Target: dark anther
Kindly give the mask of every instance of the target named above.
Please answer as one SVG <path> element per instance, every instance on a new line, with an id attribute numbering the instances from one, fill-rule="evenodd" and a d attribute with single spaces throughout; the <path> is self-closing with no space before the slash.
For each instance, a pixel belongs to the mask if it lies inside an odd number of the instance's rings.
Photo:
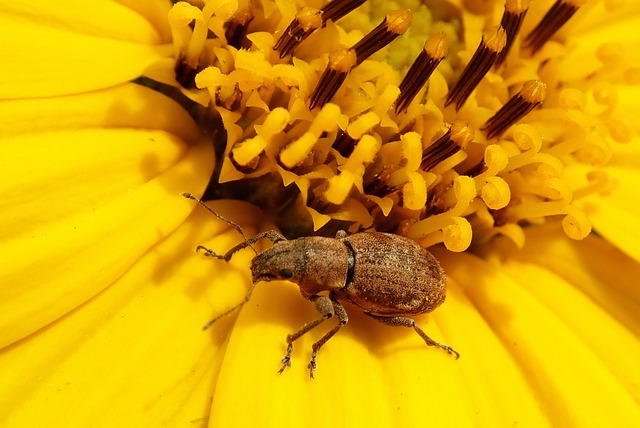
<path id="1" fill-rule="evenodd" d="M 400 94 L 396 102 L 396 114 L 407 109 L 409 105 L 426 82 L 443 58 L 445 58 L 448 52 L 448 43 L 444 34 L 440 33 L 429 38 L 425 43 L 423 49 L 413 63 L 399 86 Z"/>
<path id="2" fill-rule="evenodd" d="M 281 59 L 293 52 L 298 45 L 317 29 L 323 27 L 328 20 L 336 21 L 343 17 L 364 3 L 367 0 L 333 0 L 320 10 L 306 7 L 301 10 L 287 28 L 278 40 L 274 48 L 279 54 Z"/>
<path id="3" fill-rule="evenodd" d="M 457 111 L 459 110 L 482 79 L 493 65 L 498 55 L 502 50 L 506 44 L 506 34 L 504 29 L 500 26 L 495 26 L 483 34 L 482 40 L 472 58 L 463 71 L 458 81 L 449 92 L 444 106 L 454 103 Z"/>
<path id="4" fill-rule="evenodd" d="M 412 16 L 410 10 L 403 10 L 388 13 L 382 23 L 351 48 L 340 52 L 332 57 L 329 62 L 310 98 L 310 109 L 324 106 L 336 93 L 346 78 L 351 69 L 359 64 L 376 51 L 383 48 L 398 36 L 406 31 L 410 25 Z"/>
<path id="5" fill-rule="evenodd" d="M 573 15 L 587 0 L 557 0 L 549 10 L 537 26 L 529 33 L 524 42 L 524 47 L 529 48 L 534 53 L 540 49 Z"/>
<path id="6" fill-rule="evenodd" d="M 509 99 L 505 105 L 488 120 L 482 130 L 486 132 L 487 140 L 500 135 L 507 129 L 543 102 L 546 96 L 546 83 L 536 80 L 532 80 L 524 83 L 522 88 L 519 92 Z"/>
<path id="7" fill-rule="evenodd" d="M 178 57 L 174 70 L 176 81 L 183 87 L 188 89 L 195 88 L 195 77 L 201 70 L 197 68 L 191 66 L 186 62 L 184 56 Z"/>
<path id="8" fill-rule="evenodd" d="M 351 48 L 356 52 L 357 60 L 355 65 L 360 64 L 372 54 L 383 48 L 400 35 L 404 33 L 410 26 L 412 19 L 412 14 L 410 10 L 399 10 L 387 14 L 384 20 L 379 25 Z"/>
<path id="9" fill-rule="evenodd" d="M 500 25 L 505 29 L 507 39 L 506 44 L 496 59 L 495 66 L 498 67 L 504 62 L 518 34 L 531 2 L 531 0 L 506 0 L 505 4 L 505 8 Z"/>
<path id="10" fill-rule="evenodd" d="M 340 130 L 337 135 L 332 147 L 339 152 L 342 156 L 347 157 L 352 153 L 356 143 L 356 140 L 352 137 L 345 131 Z"/>
<path id="11" fill-rule="evenodd" d="M 323 25 L 322 14 L 320 10 L 307 7 L 304 7 L 289 25 L 274 46 L 274 50 L 278 51 L 280 58 L 283 58 L 293 51 L 300 43 L 314 31 Z"/>
<path id="12" fill-rule="evenodd" d="M 356 63 L 356 54 L 351 48 L 340 52 L 331 58 L 327 67 L 321 77 L 310 98 L 310 109 L 314 109 L 317 106 L 322 107 L 334 96 L 346 78 L 349 72 Z"/>
<path id="13" fill-rule="evenodd" d="M 243 10 L 238 12 L 228 21 L 224 24 L 225 36 L 228 45 L 230 45 L 237 49 L 249 47 L 247 41 L 246 36 L 249 24 L 250 24 L 254 17 L 248 10 Z"/>
<path id="14" fill-rule="evenodd" d="M 424 171 L 428 171 L 433 168 L 441 162 L 455 154 L 461 149 L 466 148 L 467 144 L 472 140 L 474 135 L 469 126 L 462 122 L 456 120 L 445 134 L 424 150 L 420 169 Z"/>

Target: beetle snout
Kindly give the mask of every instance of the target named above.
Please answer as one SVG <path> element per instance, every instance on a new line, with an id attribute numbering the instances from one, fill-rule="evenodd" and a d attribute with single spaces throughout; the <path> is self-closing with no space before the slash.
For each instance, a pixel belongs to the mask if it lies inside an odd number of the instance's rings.
<path id="1" fill-rule="evenodd" d="M 261 281 L 286 280 L 297 282 L 296 272 L 299 271 L 298 267 L 300 260 L 303 256 L 290 249 L 288 245 L 277 244 L 258 255 L 253 259 L 251 267 L 252 277 L 254 283 Z"/>
<path id="2" fill-rule="evenodd" d="M 252 273 L 252 279 L 253 283 L 256 283 L 262 281 L 273 281 L 278 279 L 278 277 L 277 276 L 270 273 Z"/>

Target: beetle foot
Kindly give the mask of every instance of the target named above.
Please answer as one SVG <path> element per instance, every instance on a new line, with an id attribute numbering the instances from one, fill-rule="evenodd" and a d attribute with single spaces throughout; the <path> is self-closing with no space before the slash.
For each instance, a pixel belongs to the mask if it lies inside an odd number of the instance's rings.
<path id="1" fill-rule="evenodd" d="M 311 359 L 308 365 L 308 366 L 310 373 L 310 378 L 313 379 L 314 379 L 314 374 L 313 376 L 314 370 L 318 369 L 317 368 L 316 359 L 316 352 L 312 352 L 311 357 Z"/>
<path id="2" fill-rule="evenodd" d="M 196 252 L 202 252 L 202 254 L 208 257 L 213 257 L 219 259 L 224 259 L 224 256 L 218 254 L 212 250 L 208 248 L 201 245 L 200 245 L 196 248 Z"/>
<path id="3" fill-rule="evenodd" d="M 286 354 L 281 361 L 282 365 L 281 369 L 278 372 L 280 375 L 286 368 L 291 366 L 291 361 L 292 345 L 293 344 L 289 343 L 287 348 L 287 352 Z"/>
<path id="4" fill-rule="evenodd" d="M 460 354 L 459 353 L 449 346 L 438 343 L 436 343 L 436 346 L 442 349 L 448 353 L 449 354 L 455 356 L 456 361 L 458 358 L 459 360 Z"/>

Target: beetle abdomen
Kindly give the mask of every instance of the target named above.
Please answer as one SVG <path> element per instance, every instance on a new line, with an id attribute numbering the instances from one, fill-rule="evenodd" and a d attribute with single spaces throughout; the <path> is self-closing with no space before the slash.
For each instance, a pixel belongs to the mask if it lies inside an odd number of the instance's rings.
<path id="1" fill-rule="evenodd" d="M 381 233 L 358 233 L 345 238 L 341 241 L 354 252 L 355 264 L 352 281 L 337 293 L 340 297 L 355 304 L 367 312 L 380 315 L 395 315 L 423 313 L 432 311 L 446 299 L 446 280 L 444 272 L 432 254 L 412 240 L 396 235 Z"/>

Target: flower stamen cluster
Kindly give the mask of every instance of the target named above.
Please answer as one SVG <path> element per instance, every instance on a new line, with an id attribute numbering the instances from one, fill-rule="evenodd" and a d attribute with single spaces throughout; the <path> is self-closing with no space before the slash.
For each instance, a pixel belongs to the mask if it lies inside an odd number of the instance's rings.
<path id="1" fill-rule="evenodd" d="M 176 43 L 176 80 L 184 92 L 218 118 L 226 133 L 217 183 L 254 179 L 275 180 L 286 186 L 295 186 L 316 231 L 333 220 L 349 223 L 352 231 L 369 228 L 408 235 L 426 246 L 442 242 L 452 251 L 463 251 L 498 234 L 509 236 L 518 246 L 523 244 L 522 226 L 543 222 L 546 217 L 562 216 L 566 235 L 581 240 L 592 230 L 588 217 L 572 204 L 577 195 L 582 196 L 607 186 L 574 187 L 564 176 L 565 166 L 580 163 L 598 167 L 607 161 L 617 128 L 607 127 L 604 117 L 576 98 L 594 97 L 579 80 L 567 81 L 552 71 L 571 49 L 553 40 L 553 50 L 544 47 L 585 1 L 558 0 L 538 24 L 527 22 L 530 0 L 493 1 L 484 15 L 465 12 L 436 20 L 426 7 L 386 12 L 377 27 L 368 2 L 335 0 L 298 9 L 294 2 L 226 0 L 205 2 L 201 8 L 180 1 L 169 14 Z M 483 32 L 474 53 L 460 27 L 473 23 Z M 421 49 L 411 42 L 418 37 Z M 500 22 L 492 22 L 503 10 Z"/>

